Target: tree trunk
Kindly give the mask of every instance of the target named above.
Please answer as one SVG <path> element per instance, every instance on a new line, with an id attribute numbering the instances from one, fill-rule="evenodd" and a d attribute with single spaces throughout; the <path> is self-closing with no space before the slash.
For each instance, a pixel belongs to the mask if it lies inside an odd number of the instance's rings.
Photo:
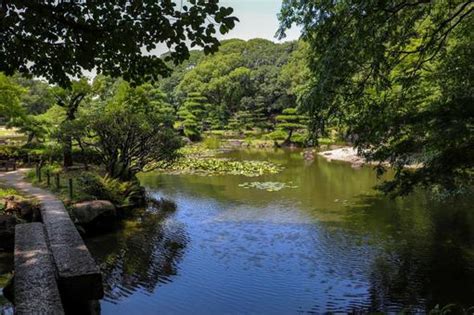
<path id="1" fill-rule="evenodd" d="M 27 145 L 32 143 L 35 136 L 36 135 L 32 132 L 29 132 L 28 135 L 27 139 L 27 143 L 26 143 Z"/>
<path id="2" fill-rule="evenodd" d="M 64 141 L 63 146 L 63 166 L 65 167 L 69 167 L 73 165 L 72 148 L 72 137 L 68 135 L 66 135 Z"/>
<path id="3" fill-rule="evenodd" d="M 282 145 L 285 146 L 289 146 L 291 143 L 291 139 L 293 131 L 294 130 L 289 130 L 289 132 L 288 136 L 284 141 Z"/>

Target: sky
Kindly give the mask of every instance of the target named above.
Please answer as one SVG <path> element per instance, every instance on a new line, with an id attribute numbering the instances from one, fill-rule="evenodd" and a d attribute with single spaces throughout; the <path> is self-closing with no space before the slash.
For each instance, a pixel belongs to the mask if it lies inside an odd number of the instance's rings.
<path id="1" fill-rule="evenodd" d="M 279 25 L 277 14 L 280 10 L 281 4 L 281 0 L 222 0 L 218 3 L 223 6 L 229 6 L 234 8 L 234 16 L 238 17 L 240 21 L 233 30 L 223 36 L 219 36 L 219 39 L 239 38 L 246 40 L 254 38 L 262 38 L 274 41 L 279 41 L 274 37 Z M 287 37 L 282 41 L 295 40 L 299 38 L 300 30 L 296 27 L 294 27 L 287 32 Z"/>
<path id="2" fill-rule="evenodd" d="M 292 41 L 298 39 L 300 34 L 300 29 L 295 26 L 286 32 L 286 37 L 279 41 L 275 36 L 279 26 L 277 14 L 279 13 L 282 0 L 219 0 L 219 6 L 231 7 L 235 10 L 232 15 L 237 17 L 239 21 L 234 28 L 228 33 L 222 36 L 218 31 L 216 36 L 219 40 L 237 38 L 247 40 L 255 38 L 261 38 L 270 40 L 276 42 Z M 160 55 L 169 51 L 165 43 L 160 43 L 155 50 L 143 53 L 153 55 Z M 201 49 L 197 47 L 193 49 Z"/>

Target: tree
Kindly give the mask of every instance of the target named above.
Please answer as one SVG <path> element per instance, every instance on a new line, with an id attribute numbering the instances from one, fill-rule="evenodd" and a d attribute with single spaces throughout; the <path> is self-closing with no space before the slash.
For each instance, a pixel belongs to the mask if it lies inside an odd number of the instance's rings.
<path id="1" fill-rule="evenodd" d="M 276 129 L 285 131 L 287 133 L 287 137 L 284 142 L 284 144 L 290 144 L 293 133 L 298 130 L 307 128 L 306 121 L 307 121 L 307 117 L 298 113 L 298 110 L 295 108 L 287 108 L 283 110 L 281 115 L 276 116 L 277 126 L 276 124 Z"/>
<path id="2" fill-rule="evenodd" d="M 192 141 L 196 141 L 201 138 L 201 134 L 204 128 L 206 114 L 205 110 L 207 106 L 207 99 L 199 93 L 195 92 L 193 93 L 189 93 L 182 107 L 178 113 L 185 136 L 189 138 Z"/>
<path id="3" fill-rule="evenodd" d="M 177 84 L 173 95 L 185 95 L 190 92 L 199 92 L 206 97 L 211 105 L 207 114 L 213 129 L 225 127 L 238 111 L 251 111 L 266 119 L 275 114 L 280 113 L 283 108 L 290 106 L 295 106 L 295 97 L 289 94 L 290 90 L 286 85 L 286 81 L 280 80 L 280 70 L 288 62 L 290 57 L 297 46 L 294 42 L 281 44 L 277 44 L 267 40 L 257 39 L 246 41 L 234 39 L 222 42 L 219 52 L 210 56 L 203 56 L 187 68 L 187 72 L 181 76 L 181 81 Z"/>
<path id="4" fill-rule="evenodd" d="M 71 88 L 63 88 L 57 87 L 54 92 L 55 97 L 57 101 L 57 104 L 65 110 L 65 120 L 60 124 L 59 136 L 63 146 L 63 164 L 65 167 L 69 167 L 73 165 L 72 147 L 73 141 L 73 135 L 77 126 L 75 126 L 76 115 L 80 105 L 88 95 L 92 92 L 92 88 L 85 78 L 80 79 L 80 80 L 72 82 Z"/>
<path id="5" fill-rule="evenodd" d="M 25 91 L 18 85 L 9 78 L 0 72 L 0 118 L 4 119 L 7 122 L 16 117 L 24 116 L 26 113 L 24 109 L 21 105 L 21 96 Z"/>
<path id="6" fill-rule="evenodd" d="M 243 133 L 243 131 L 252 129 L 253 126 L 255 126 L 254 118 L 252 114 L 248 111 L 241 110 L 243 111 L 238 111 L 229 119 L 228 128 L 228 129 L 232 130 L 237 131 L 240 133 Z"/>
<path id="7" fill-rule="evenodd" d="M 47 78 L 51 82 L 66 86 L 70 86 L 70 78 L 80 76 L 83 70 L 93 71 L 115 77 L 121 76 L 126 80 L 137 82 L 155 80 L 162 75 L 168 75 L 171 71 L 164 61 L 151 53 L 161 44 L 171 49 L 166 59 L 178 63 L 189 57 L 188 45 L 202 47 L 205 53 L 216 52 L 220 42 L 215 37 L 217 32 L 224 34 L 234 27 L 237 18 L 231 16 L 234 9 L 220 6 L 218 0 L 192 0 L 186 5 L 180 5 L 173 1 L 31 1 L 1 0 L 0 5 L 0 70 L 10 75 L 17 71 Z"/>
<path id="8" fill-rule="evenodd" d="M 38 119 L 38 115 L 41 115 L 47 112 L 55 103 L 55 101 L 51 86 L 45 82 L 16 74 L 10 78 L 12 80 L 22 87 L 25 92 L 21 94 L 20 101 L 25 113 L 16 117 L 11 121 L 10 125 L 19 129 L 19 131 L 27 135 L 27 144 L 29 144 L 35 139 L 42 138 L 46 133 L 46 128 L 42 124 L 41 119 Z"/>
<path id="9" fill-rule="evenodd" d="M 308 57 L 311 75 L 300 99 L 301 104 L 309 113 L 311 120 L 311 135 L 315 138 L 323 132 L 327 125 L 336 122 L 345 125 L 355 140 L 354 144 L 368 160 L 380 162 L 378 169 L 382 174 L 385 170 L 384 162 L 388 161 L 396 170 L 395 178 L 381 187 L 384 191 L 396 194 L 405 194 L 420 186 L 453 192 L 472 187 L 474 170 L 473 111 L 469 104 L 473 104 L 473 44 L 474 22 L 472 14 L 474 7 L 473 1 L 376 1 L 370 4 L 365 1 L 330 1 L 316 0 L 304 2 L 285 0 L 280 14 L 281 24 L 280 36 L 294 22 L 302 26 L 304 39 L 310 46 Z M 416 170 L 407 170 L 405 166 L 415 164 L 419 166 Z"/>
<path id="10" fill-rule="evenodd" d="M 84 117 L 89 123 L 87 129 L 91 140 L 85 143 L 97 153 L 109 176 L 125 181 L 135 180 L 135 175 L 146 168 L 153 169 L 153 163 L 173 160 L 177 155 L 177 150 L 181 145 L 181 140 L 172 127 L 173 122 L 169 120 L 170 116 L 164 113 L 163 109 L 170 105 L 159 101 L 161 95 L 154 95 L 149 85 L 134 87 L 123 81 L 112 99 Z"/>

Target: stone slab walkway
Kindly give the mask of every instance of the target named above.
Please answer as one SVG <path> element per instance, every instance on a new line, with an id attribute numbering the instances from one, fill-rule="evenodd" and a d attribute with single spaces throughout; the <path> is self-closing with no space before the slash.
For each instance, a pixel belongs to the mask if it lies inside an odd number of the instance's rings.
<path id="1" fill-rule="evenodd" d="M 58 280 L 60 291 L 67 298 L 90 300 L 99 299 L 103 297 L 103 290 L 101 273 L 98 267 L 84 243 L 62 202 L 53 194 L 44 189 L 34 186 L 23 179 L 28 169 L 20 169 L 12 172 L 0 173 L 0 181 L 2 181 L 7 185 L 13 187 L 27 195 L 32 196 L 40 202 L 42 220 L 44 224 L 49 244 L 58 273 Z"/>
<path id="2" fill-rule="evenodd" d="M 15 229 L 15 273 L 14 284 L 15 314 L 64 314 L 64 310 L 62 304 L 55 276 L 55 269 L 48 246 L 43 223 L 27 223 L 17 225 Z"/>

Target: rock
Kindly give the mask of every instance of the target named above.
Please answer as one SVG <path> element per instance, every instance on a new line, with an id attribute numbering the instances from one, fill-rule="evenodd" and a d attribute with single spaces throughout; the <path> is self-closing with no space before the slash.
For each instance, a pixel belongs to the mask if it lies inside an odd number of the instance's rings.
<path id="1" fill-rule="evenodd" d="M 192 141 L 187 137 L 182 137 L 183 142 L 188 145 L 192 144 Z"/>
<path id="2" fill-rule="evenodd" d="M 19 223 L 18 219 L 14 216 L 10 215 L 0 215 L 0 249 L 9 250 L 13 249 L 14 248 L 14 244 L 15 226 Z"/>
<path id="3" fill-rule="evenodd" d="M 29 222 L 38 221 L 40 220 L 40 212 L 39 207 L 28 200 L 16 200 L 14 196 L 10 196 L 12 197 L 5 198 L 5 204 L 4 206 L 6 215 L 7 214 L 15 215 Z"/>
<path id="4" fill-rule="evenodd" d="M 83 225 L 98 224 L 102 223 L 105 221 L 115 220 L 116 216 L 116 209 L 114 205 L 109 201 L 105 200 L 94 200 L 92 201 L 87 201 L 74 204 L 72 208 L 72 213 L 75 219 L 77 224 Z"/>

